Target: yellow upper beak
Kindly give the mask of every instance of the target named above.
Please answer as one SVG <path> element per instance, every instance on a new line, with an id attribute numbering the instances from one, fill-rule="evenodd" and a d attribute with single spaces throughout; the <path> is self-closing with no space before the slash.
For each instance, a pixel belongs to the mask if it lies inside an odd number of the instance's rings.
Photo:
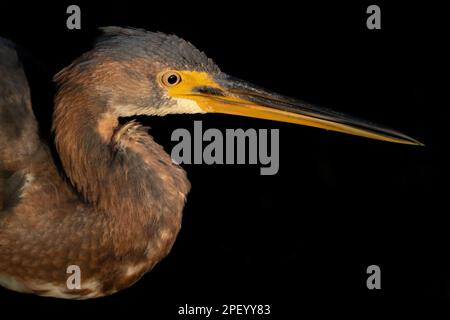
<path id="1" fill-rule="evenodd" d="M 213 77 L 204 72 L 186 71 L 180 71 L 182 81 L 176 86 L 169 88 L 169 96 L 194 100 L 204 112 L 209 112 L 243 116 L 298 124 L 330 130 L 373 139 L 412 145 L 424 145 L 418 141 L 399 132 L 389 129 L 327 109 L 313 106 L 303 102 L 272 93 L 237 79 L 232 78 L 223 74 Z"/>

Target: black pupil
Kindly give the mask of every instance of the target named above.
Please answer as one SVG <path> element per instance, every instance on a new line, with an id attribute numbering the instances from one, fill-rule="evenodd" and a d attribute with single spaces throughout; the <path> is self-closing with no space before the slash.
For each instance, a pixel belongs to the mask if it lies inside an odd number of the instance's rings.
<path id="1" fill-rule="evenodd" d="M 177 83 L 178 81 L 178 76 L 173 74 L 171 75 L 167 78 L 167 82 L 172 85 Z"/>

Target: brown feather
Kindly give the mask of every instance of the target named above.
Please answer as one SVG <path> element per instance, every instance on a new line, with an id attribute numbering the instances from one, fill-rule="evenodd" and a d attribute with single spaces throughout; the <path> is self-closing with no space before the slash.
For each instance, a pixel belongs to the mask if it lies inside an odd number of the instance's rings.
<path id="1" fill-rule="evenodd" d="M 22 159 L 20 166 L 4 165 L 13 171 L 1 177 L 0 193 L 5 194 L 8 188 L 12 190 L 9 203 L 0 214 L 0 283 L 15 290 L 44 295 L 71 298 L 87 298 L 111 294 L 132 284 L 164 257 L 170 251 L 181 225 L 182 211 L 190 186 L 185 173 L 151 137 L 145 128 L 134 121 L 120 126 L 115 111 L 99 92 L 91 91 L 101 83 L 106 91 L 112 90 L 119 98 L 126 88 L 128 94 L 138 94 L 139 88 L 131 85 L 116 89 L 116 82 L 125 66 L 105 58 L 102 64 L 89 67 L 74 64 L 56 76 L 60 86 L 55 102 L 54 125 L 56 147 L 64 170 L 62 174 L 57 168 L 47 146 L 42 145 Z M 71 265 L 77 265 L 81 268 L 82 286 L 81 290 L 70 290 L 66 288 L 67 267 Z M 149 70 L 147 65 L 138 63 L 133 66 L 139 70 Z M 5 159 L 17 159 L 17 155 L 5 156 L 2 163 L 7 163 Z"/>

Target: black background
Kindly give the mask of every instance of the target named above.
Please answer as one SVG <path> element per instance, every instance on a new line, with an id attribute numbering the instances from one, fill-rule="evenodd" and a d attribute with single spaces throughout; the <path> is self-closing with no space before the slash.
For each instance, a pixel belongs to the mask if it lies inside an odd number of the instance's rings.
<path id="1" fill-rule="evenodd" d="M 439 77 L 443 70 L 443 44 L 449 40 L 443 29 L 442 8 L 429 4 L 367 2 L 340 3 L 317 1 L 310 3 L 297 1 L 268 3 L 215 2 L 127 1 L 117 2 L 53 1 L 30 4 L 7 1 L 0 3 L 0 35 L 20 44 L 44 62 L 51 75 L 90 48 L 99 26 L 113 25 L 137 27 L 177 34 L 207 53 L 227 73 L 281 93 L 388 125 L 426 143 L 426 148 L 380 142 L 287 124 L 220 115 L 171 116 L 146 120 L 153 136 L 169 150 L 175 144 L 170 141 L 170 133 L 177 127 L 193 128 L 193 120 L 203 120 L 203 128 L 280 128 L 280 170 L 276 176 L 259 176 L 259 166 L 242 165 L 184 166 L 193 185 L 184 213 L 183 228 L 170 255 L 132 287 L 109 297 L 87 301 L 67 301 L 20 294 L 0 289 L 0 305 L 14 305 L 16 310 L 28 307 L 66 316 L 70 314 L 90 315 L 94 312 L 129 315 L 142 312 L 144 319 L 177 318 L 178 307 L 184 304 L 218 306 L 225 304 L 270 304 L 273 318 L 291 319 L 311 310 L 317 314 L 350 311 L 362 316 L 388 306 L 407 306 L 416 301 L 447 301 L 450 297 L 450 234 L 448 230 L 448 140 L 449 114 L 448 103 L 436 100 L 444 86 Z M 83 28 L 79 30 L 66 30 L 67 6 L 75 3 L 81 6 Z M 368 30 L 366 8 L 374 3 L 380 5 L 382 13 L 382 30 Z M 368 290 L 366 269 L 371 263 L 382 267 L 381 290 Z M 33 87 L 34 100 L 50 95 L 42 80 Z M 36 108 L 43 127 L 47 126 L 44 108 Z M 265 318 L 237 316 L 228 319 Z"/>

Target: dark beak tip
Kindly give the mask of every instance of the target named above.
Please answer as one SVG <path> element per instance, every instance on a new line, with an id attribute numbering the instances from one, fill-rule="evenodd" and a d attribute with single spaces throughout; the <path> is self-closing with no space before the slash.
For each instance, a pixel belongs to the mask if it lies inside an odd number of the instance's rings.
<path id="1" fill-rule="evenodd" d="M 416 141 L 417 145 L 421 147 L 425 147 L 427 146 L 423 143 L 422 142 Z"/>

